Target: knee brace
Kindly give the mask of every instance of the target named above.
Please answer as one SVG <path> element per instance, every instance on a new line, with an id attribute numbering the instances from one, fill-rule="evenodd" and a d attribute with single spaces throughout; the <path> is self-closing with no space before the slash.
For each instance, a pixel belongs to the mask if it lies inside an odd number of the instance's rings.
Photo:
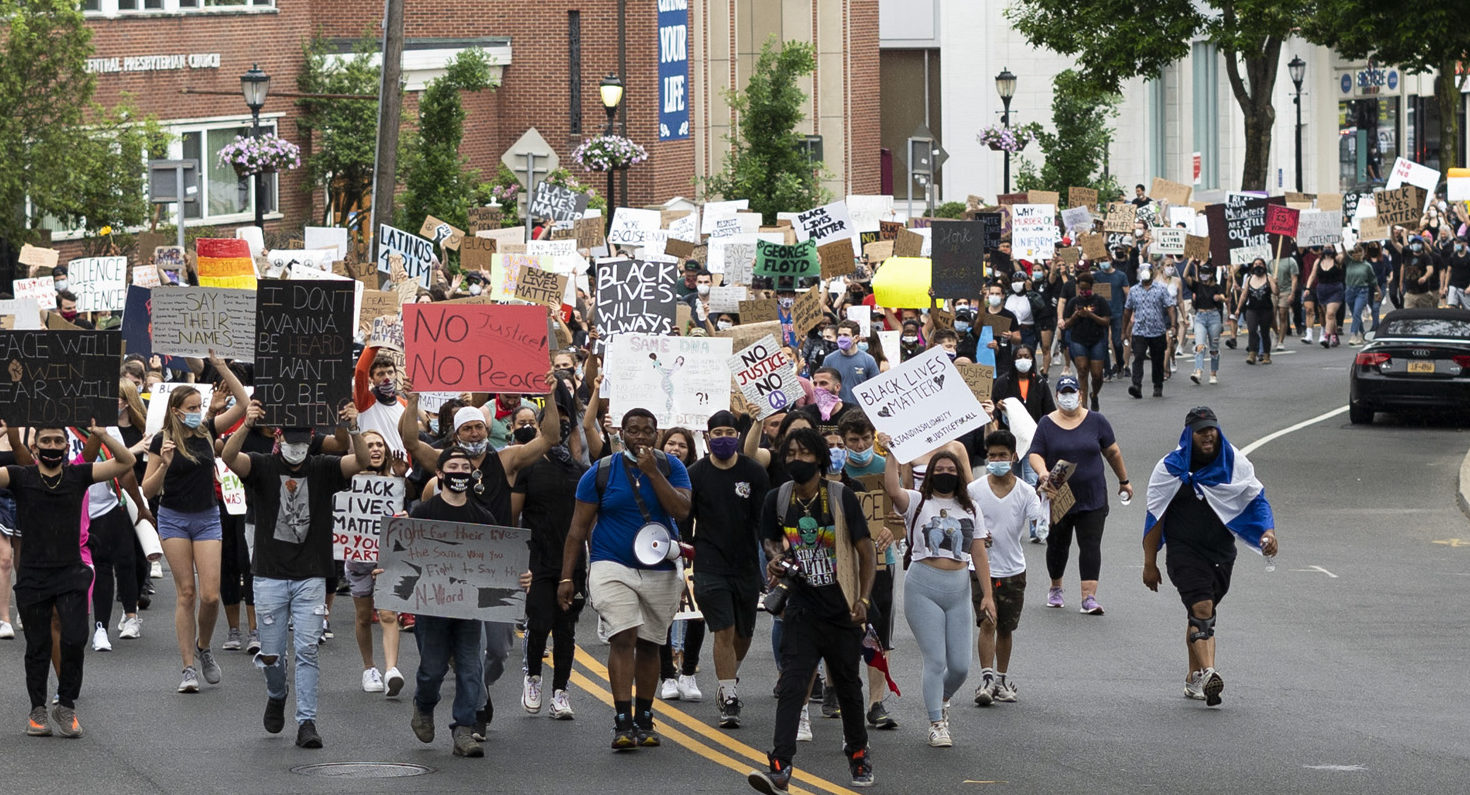
<path id="1" fill-rule="evenodd" d="M 1213 637 L 1216 620 L 1216 615 L 1213 615 L 1207 619 L 1202 619 L 1195 617 L 1191 612 L 1188 617 L 1189 626 L 1194 630 L 1189 637 L 1191 642 L 1207 640 Z"/>

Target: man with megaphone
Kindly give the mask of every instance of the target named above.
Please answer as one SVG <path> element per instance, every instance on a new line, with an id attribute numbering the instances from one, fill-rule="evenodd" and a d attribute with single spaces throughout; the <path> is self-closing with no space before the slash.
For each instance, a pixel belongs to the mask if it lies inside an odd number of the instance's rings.
<path id="1" fill-rule="evenodd" d="M 687 549 L 679 543 L 678 521 L 687 520 L 691 510 L 691 486 L 684 464 L 656 449 L 657 418 L 646 409 L 634 408 L 623 416 L 620 433 L 625 450 L 602 458 L 579 480 L 576 506 L 566 543 L 557 597 L 562 610 L 570 609 L 574 596 L 573 567 L 589 538 L 588 600 L 604 623 L 610 644 L 608 671 L 615 705 L 614 751 L 661 745 L 652 720 L 652 705 L 659 679 L 659 646 L 664 642 L 684 588 L 680 555 Z"/>

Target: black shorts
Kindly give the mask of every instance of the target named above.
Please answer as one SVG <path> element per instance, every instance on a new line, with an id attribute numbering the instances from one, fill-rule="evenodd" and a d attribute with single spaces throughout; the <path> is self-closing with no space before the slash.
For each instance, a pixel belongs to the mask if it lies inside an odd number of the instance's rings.
<path id="1" fill-rule="evenodd" d="M 992 594 L 996 610 L 996 629 L 1000 632 L 1007 633 L 1014 632 L 1018 627 L 1024 602 L 1026 583 L 1025 572 L 1013 576 L 1001 578 L 991 578 Z M 977 573 L 971 571 L 971 593 L 977 627 L 984 627 L 984 622 L 981 608 L 983 594 Z"/>
<path id="2" fill-rule="evenodd" d="M 693 594 L 709 632 L 719 632 L 734 626 L 738 637 L 753 638 L 761 583 L 757 576 L 730 576 L 701 572 L 697 568 L 693 574 Z"/>
<path id="3" fill-rule="evenodd" d="M 893 605 L 894 571 L 892 566 L 880 566 L 876 571 L 870 600 L 873 608 L 879 614 L 872 622 L 880 644 L 885 651 L 892 650 Z"/>
<path id="4" fill-rule="evenodd" d="M 1200 602 L 1213 601 L 1217 607 L 1228 591 L 1234 562 L 1214 563 L 1186 545 L 1166 545 L 1166 568 L 1169 579 L 1178 591 L 1182 601 L 1187 609 Z"/>

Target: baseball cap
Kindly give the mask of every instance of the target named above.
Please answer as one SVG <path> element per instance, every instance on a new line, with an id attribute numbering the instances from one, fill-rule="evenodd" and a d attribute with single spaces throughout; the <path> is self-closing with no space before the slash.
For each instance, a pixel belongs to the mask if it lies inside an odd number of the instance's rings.
<path id="1" fill-rule="evenodd" d="M 1078 380 L 1074 376 L 1068 375 L 1063 375 L 1057 381 L 1056 391 L 1059 393 L 1071 391 L 1072 392 L 1078 392 L 1080 388 Z"/>
<path id="2" fill-rule="evenodd" d="M 1214 411 L 1207 406 L 1199 406 L 1191 409 L 1187 414 L 1185 421 L 1188 428 L 1192 432 L 1207 428 L 1219 428 L 1218 419 Z"/>
<path id="3" fill-rule="evenodd" d="M 283 442 L 293 444 L 307 443 L 311 441 L 313 433 L 312 428 L 286 428 L 281 430 L 281 438 Z"/>

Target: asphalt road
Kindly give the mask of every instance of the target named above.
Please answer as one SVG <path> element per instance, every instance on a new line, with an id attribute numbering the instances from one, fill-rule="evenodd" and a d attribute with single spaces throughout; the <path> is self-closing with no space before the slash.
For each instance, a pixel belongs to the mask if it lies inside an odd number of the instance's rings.
<path id="1" fill-rule="evenodd" d="M 1253 553 L 1241 552 L 1231 591 L 1218 613 L 1218 666 L 1225 678 L 1224 704 L 1216 710 L 1182 698 L 1184 610 L 1167 583 L 1158 595 L 1140 585 L 1143 494 L 1128 507 L 1114 503 L 1104 544 L 1103 618 L 1078 614 L 1075 564 L 1067 579 L 1067 610 L 1045 610 L 1044 547 L 1027 546 L 1032 578 L 1012 666 L 1021 701 L 982 709 L 970 705 L 978 664 L 952 712 L 953 749 L 927 748 L 917 653 L 904 620 L 897 621 L 894 675 L 906 695 L 888 703 L 902 728 L 872 735 L 878 791 L 1218 792 L 1462 791 L 1470 774 L 1462 664 L 1470 622 L 1461 595 L 1470 580 L 1470 540 L 1470 524 L 1455 505 L 1456 473 L 1470 441 L 1461 425 L 1384 417 L 1374 427 L 1351 427 L 1342 411 L 1261 445 L 1251 455 L 1275 508 L 1282 551 L 1272 574 Z M 745 770 L 762 763 L 771 738 L 773 665 L 764 616 L 742 677 L 746 726 L 730 733 L 713 728 L 715 682 L 707 645 L 700 677 L 704 703 L 659 705 L 665 747 L 618 755 L 608 750 L 610 719 L 601 646 L 588 610 L 573 688 L 574 722 L 528 716 L 519 708 L 519 676 L 511 673 L 492 690 L 498 708 L 484 760 L 451 759 L 447 730 L 451 683 L 439 708 L 440 738 L 433 746 L 417 743 L 409 729 L 410 703 L 362 693 L 346 601 L 334 620 L 339 636 L 324 648 L 319 727 L 327 745 L 317 752 L 294 748 L 291 727 L 275 737 L 262 731 L 263 679 L 242 653 L 220 652 L 225 682 L 190 697 L 173 692 L 179 676 L 169 611 L 172 587 L 166 576 L 139 641 L 113 640 L 115 652 L 89 655 L 79 713 L 88 735 L 79 741 L 26 738 L 21 640 L 0 642 L 0 716 L 4 790 L 16 792 L 470 792 L 742 792 Z M 1203 402 L 1218 411 L 1226 437 L 1240 447 L 1345 406 L 1350 350 L 1298 346 L 1271 366 L 1246 367 L 1239 352 L 1227 353 L 1219 387 L 1191 387 L 1184 362 L 1162 399 L 1130 400 L 1119 383 L 1106 386 L 1101 407 L 1117 431 L 1132 478 L 1141 488 L 1153 463 L 1176 443 L 1186 410 Z M 816 741 L 799 745 L 795 792 L 841 791 L 847 784 L 839 721 L 814 718 Z M 303 775 L 298 766 L 336 762 L 417 764 L 430 772 L 393 781 Z M 412 681 L 413 643 L 405 640 L 403 668 Z"/>

